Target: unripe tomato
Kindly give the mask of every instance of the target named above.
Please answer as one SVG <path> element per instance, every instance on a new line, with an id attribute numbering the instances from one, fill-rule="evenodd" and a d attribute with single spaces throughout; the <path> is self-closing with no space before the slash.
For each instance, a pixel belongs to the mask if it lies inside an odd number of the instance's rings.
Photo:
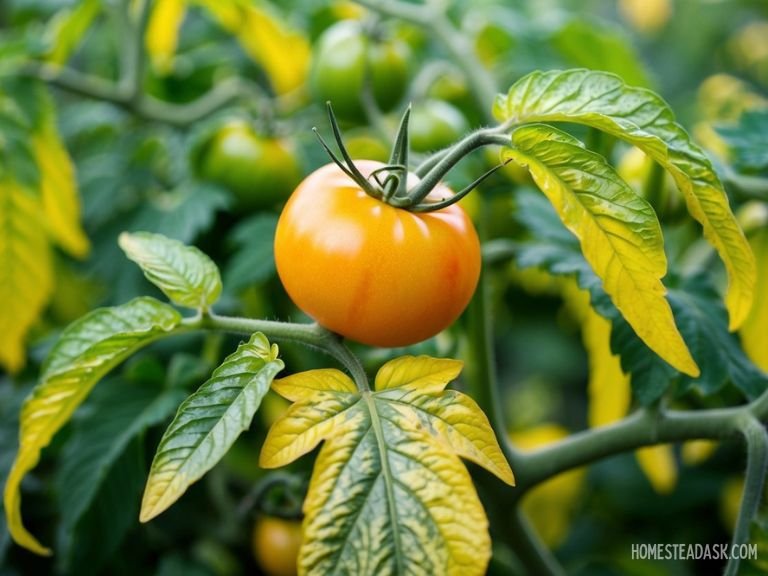
<path id="1" fill-rule="evenodd" d="M 302 538 L 300 521 L 289 520 L 265 515 L 257 520 L 253 530 L 252 545 L 255 558 L 261 569 L 268 576 L 295 576 L 297 572 L 297 561 Z"/>
<path id="2" fill-rule="evenodd" d="M 457 108 L 446 102 L 438 100 L 429 100 L 413 106 L 410 118 L 409 131 L 411 148 L 416 151 L 423 152 L 437 150 L 448 146 L 458 140 L 469 130 L 469 126 L 465 118 Z"/>
<path id="3" fill-rule="evenodd" d="M 301 172 L 293 152 L 285 142 L 279 139 L 260 136 L 246 122 L 236 121 L 227 124 L 220 128 L 204 146 L 199 155 L 200 160 L 199 173 L 203 179 L 219 184 L 232 191 L 238 200 L 238 207 L 246 210 L 270 207 L 286 199 L 301 178 Z"/>
<path id="4" fill-rule="evenodd" d="M 297 306 L 323 326 L 348 338 L 371 346 L 390 347 L 410 345 L 435 335 L 457 319 L 473 295 L 480 271 L 480 245 L 473 224 L 463 209 L 455 204 L 432 213 L 414 213 L 391 206 L 369 196 L 334 164 L 329 164 L 310 174 L 298 187 L 286 204 L 278 223 L 275 239 L 275 256 L 278 273 L 287 292 Z M 356 165 L 365 176 L 383 165 L 373 161 L 361 161 Z M 432 193 L 432 198 L 445 198 L 453 193 L 439 184 Z M 416 176 L 410 175 L 409 182 L 416 182 Z"/>
<path id="5" fill-rule="evenodd" d="M 360 120 L 365 116 L 361 98 L 366 80 L 370 82 L 375 101 L 382 110 L 387 111 L 393 108 L 403 96 L 408 79 L 409 50 L 406 44 L 398 39 L 384 40 L 368 39 L 358 21 L 341 21 L 326 30 L 319 39 L 313 55 L 310 72 L 310 87 L 317 100 L 331 102 L 337 117 L 352 120 Z"/>

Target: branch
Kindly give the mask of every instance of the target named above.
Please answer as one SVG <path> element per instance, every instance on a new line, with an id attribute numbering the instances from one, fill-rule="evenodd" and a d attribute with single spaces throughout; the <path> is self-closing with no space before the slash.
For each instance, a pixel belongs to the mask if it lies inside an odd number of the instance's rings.
<path id="1" fill-rule="evenodd" d="M 92 75 L 84 74 L 70 68 L 35 62 L 31 62 L 22 66 L 18 71 L 20 75 L 41 80 L 52 86 L 83 97 L 111 103 L 149 121 L 167 124 L 183 128 L 204 119 L 238 98 L 248 96 L 264 99 L 264 95 L 252 84 L 233 78 L 221 82 L 198 99 L 186 104 L 172 104 L 142 93 L 136 96 L 132 89 L 125 85 L 119 86 L 114 83 Z"/>
<path id="2" fill-rule="evenodd" d="M 768 436 L 763 425 L 752 417 L 745 421 L 741 430 L 747 444 L 747 465 L 743 495 L 732 541 L 732 548 L 749 542 L 750 530 L 751 523 L 760 505 L 768 462 Z M 725 576 L 735 576 L 738 572 L 740 557 L 732 554 L 724 572 Z"/>
<path id="3" fill-rule="evenodd" d="M 746 424 L 756 418 L 764 421 L 768 415 L 768 390 L 762 396 L 749 404 L 735 408 L 688 411 L 654 411 L 640 410 L 613 424 L 587 430 L 574 434 L 559 442 L 538 450 L 521 454 L 517 471 L 517 489 L 514 497 L 519 498 L 529 488 L 549 478 L 567 470 L 586 465 L 606 457 L 651 445 L 697 439 L 722 439 L 741 432 Z"/>
<path id="4" fill-rule="evenodd" d="M 509 529 L 512 547 L 519 559 L 527 569 L 530 574 L 538 576 L 564 576 L 565 572 L 551 552 L 541 541 L 521 509 L 517 507 L 511 514 Z"/>

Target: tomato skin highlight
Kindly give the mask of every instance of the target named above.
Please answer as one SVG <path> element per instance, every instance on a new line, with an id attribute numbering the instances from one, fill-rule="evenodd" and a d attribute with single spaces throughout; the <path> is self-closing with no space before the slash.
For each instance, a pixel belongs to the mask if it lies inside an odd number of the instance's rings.
<path id="1" fill-rule="evenodd" d="M 462 208 L 455 204 L 432 213 L 414 213 L 388 205 L 369 196 L 334 164 L 328 164 L 309 175 L 290 197 L 279 219 L 275 239 L 275 256 L 278 274 L 288 294 L 297 306 L 323 326 L 352 340 L 372 346 L 391 347 L 410 345 L 433 336 L 453 323 L 464 310 L 476 288 L 481 266 L 480 244 L 472 222 Z M 372 161 L 361 161 L 355 164 L 365 176 L 383 164 Z M 435 199 L 448 197 L 453 193 L 445 186 L 439 185 L 429 196 Z"/>

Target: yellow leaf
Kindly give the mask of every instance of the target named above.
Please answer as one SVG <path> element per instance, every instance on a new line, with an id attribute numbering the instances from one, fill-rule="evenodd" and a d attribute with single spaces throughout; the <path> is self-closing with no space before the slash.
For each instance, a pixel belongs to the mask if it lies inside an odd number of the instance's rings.
<path id="1" fill-rule="evenodd" d="M 449 382 L 457 378 L 464 364 L 459 360 L 431 358 L 426 356 L 415 357 L 411 356 L 403 356 L 388 362 L 378 371 L 375 382 L 375 390 L 380 391 L 388 389 L 401 387 L 427 394 L 438 392 L 443 390 Z"/>
<path id="2" fill-rule="evenodd" d="M 564 541 L 571 526 L 573 516 L 580 502 L 586 476 L 586 470 L 579 468 L 558 475 L 536 486 L 525 495 L 522 501 L 522 509 L 530 519 L 537 533 L 549 547 L 555 548 Z M 542 447 L 566 437 L 569 432 L 556 424 L 543 424 L 510 435 L 511 440 L 522 449 L 529 450 Z"/>
<path id="3" fill-rule="evenodd" d="M 40 201 L 32 191 L 23 188 L 17 183 L 6 178 L 0 181 L 0 301 L 4 310 L 0 314 L 0 364 L 10 372 L 15 372 L 23 366 L 25 359 L 24 341 L 30 328 L 38 318 L 49 298 L 53 288 L 52 262 L 48 240 L 41 226 L 41 214 L 43 210 Z"/>
<path id="4" fill-rule="evenodd" d="M 299 373 L 283 378 L 275 380 L 272 385 L 272 389 L 286 399 L 296 402 L 315 399 L 318 394 L 325 392 L 338 392 L 355 393 L 357 389 L 351 379 L 339 370 L 333 369 L 317 369 Z"/>
<path id="5" fill-rule="evenodd" d="M 683 463 L 689 466 L 693 466 L 705 461 L 714 453 L 718 446 L 718 442 L 710 440 L 694 440 L 683 443 L 681 452 L 681 456 Z"/>
<path id="6" fill-rule="evenodd" d="M 692 376 L 698 376 L 700 372 L 676 326 L 671 308 L 665 297 L 666 290 L 660 279 L 666 274 L 666 261 L 660 227 L 652 208 L 630 188 L 600 156 L 583 148 L 582 144 L 570 135 L 545 125 L 529 125 L 516 129 L 512 135 L 512 148 L 503 151 L 503 155 L 528 168 L 535 182 L 552 204 L 566 227 L 578 238 L 585 258 L 602 282 L 605 291 L 636 333 L 652 350 L 675 368 Z"/>
<path id="7" fill-rule="evenodd" d="M 32 135 L 32 146 L 37 164 L 40 171 L 40 185 L 45 226 L 55 242 L 72 255 L 76 257 L 85 257 L 91 248 L 88 239 L 80 225 L 80 203 L 78 195 L 74 167 L 67 151 L 60 139 L 52 117 L 48 117 Z"/>
<path id="8" fill-rule="evenodd" d="M 759 367 L 764 371 L 768 372 L 768 227 L 763 227 L 750 237 L 750 243 L 758 264 L 757 268 L 758 272 L 756 292 L 756 296 L 749 314 L 740 331 L 744 349 L 748 357 Z"/>
<path id="9" fill-rule="evenodd" d="M 288 28 L 284 23 L 265 11 L 251 6 L 245 13 L 245 19 L 238 33 L 238 40 L 247 54 L 265 70 L 275 91 L 279 94 L 285 94 L 295 90 L 304 84 L 308 71 L 310 56 L 310 46 L 307 38 L 300 33 Z"/>
<path id="10" fill-rule="evenodd" d="M 355 425 L 353 418 L 357 413 L 354 409 L 360 400 L 359 396 L 348 393 L 326 393 L 325 396 L 296 403 L 290 406 L 283 416 L 271 427 L 262 448 L 258 464 L 263 468 L 276 468 L 286 465 L 312 450 L 322 441 L 332 434 L 343 434 L 346 429 Z"/>
<path id="11" fill-rule="evenodd" d="M 232 33 L 236 33 L 241 27 L 243 23 L 243 19 L 242 12 L 246 5 L 245 3 L 239 0 L 189 0 L 190 3 L 194 3 L 206 9 L 223 28 Z"/>
<path id="12" fill-rule="evenodd" d="M 170 72 L 172 66 L 173 58 L 177 48 L 180 29 L 186 13 L 186 0 L 156 0 L 149 19 L 145 39 L 145 45 L 153 66 L 161 74 L 166 74 Z"/>
<path id="13" fill-rule="evenodd" d="M 674 456 L 673 446 L 667 444 L 639 448 L 635 453 L 637 461 L 654 490 L 658 493 L 663 494 L 670 494 L 674 489 L 677 482 L 677 465 Z"/>

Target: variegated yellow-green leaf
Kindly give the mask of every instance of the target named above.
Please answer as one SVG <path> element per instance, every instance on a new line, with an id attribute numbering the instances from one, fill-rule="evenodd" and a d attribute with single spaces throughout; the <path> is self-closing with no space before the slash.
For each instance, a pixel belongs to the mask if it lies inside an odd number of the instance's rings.
<path id="1" fill-rule="evenodd" d="M 657 354 L 680 371 L 697 377 L 699 370 L 676 326 L 661 280 L 667 270 L 660 225 L 651 206 L 634 192 L 599 155 L 585 149 L 580 141 L 547 125 L 529 125 L 516 129 L 512 135 L 512 147 L 503 151 L 503 155 L 528 168 L 535 182 L 552 204 L 566 227 L 579 239 L 584 256 L 603 283 L 604 290 L 640 338 Z"/>
<path id="2" fill-rule="evenodd" d="M 156 0 L 151 12 L 145 37 L 145 45 L 154 69 L 163 74 L 169 73 L 177 47 L 180 29 L 186 13 L 186 0 Z"/>
<path id="3" fill-rule="evenodd" d="M 111 369 L 140 348 L 171 332 L 179 325 L 181 318 L 177 311 L 170 306 L 153 299 L 144 297 L 135 299 L 125 305 L 95 310 L 65 329 L 43 367 L 40 381 L 24 404 L 21 412 L 19 442 L 20 446 L 5 486 L 4 503 L 9 532 L 17 543 L 39 554 L 50 554 L 50 550 L 41 545 L 24 527 L 22 522 L 20 487 L 23 476 L 37 464 L 42 449 L 48 445 L 54 435 L 69 419 L 74 411 L 84 400 L 97 382 Z"/>
<path id="4" fill-rule="evenodd" d="M 170 239 L 160 234 L 138 232 L 136 233 L 122 233 L 119 238 L 119 244 L 128 257 L 140 266 L 147 279 L 153 283 L 178 305 L 204 310 L 208 309 L 216 301 L 222 290 L 220 274 L 217 266 L 209 257 L 195 247 L 186 245 L 176 240 Z"/>
<path id="5" fill-rule="evenodd" d="M 154 457 L 145 489 L 140 517 L 141 522 L 147 522 L 171 506 L 189 487 L 215 465 L 226 453 L 241 433 L 249 428 L 252 419 L 275 376 L 285 366 L 278 356 L 277 345 L 271 345 L 263 334 L 255 333 L 221 364 L 201 387 L 181 404 L 173 421 L 165 432 Z"/>
<path id="6" fill-rule="evenodd" d="M 683 128 L 675 121 L 673 113 L 660 97 L 647 89 L 629 87 L 616 75 L 579 69 L 566 71 L 534 72 L 515 83 L 506 95 L 499 95 L 494 106 L 494 114 L 498 119 L 515 123 L 536 122 L 568 122 L 586 124 L 627 141 L 641 149 L 670 172 L 685 197 L 689 213 L 703 225 L 704 234 L 717 250 L 725 265 L 730 280 L 725 302 L 729 311 L 731 331 L 737 328 L 746 320 L 753 298 L 756 273 L 754 259 L 747 242 L 732 213 L 721 183 L 704 152 L 692 142 Z"/>
<path id="7" fill-rule="evenodd" d="M 443 390 L 449 381 L 459 375 L 460 362 L 423 357 L 403 357 L 387 363 L 378 374 L 374 392 L 357 392 L 350 378 L 335 370 L 309 371 L 274 382 L 273 390 L 296 402 L 270 430 L 259 462 L 269 468 L 285 465 L 324 442 L 317 459 L 304 506 L 304 538 L 299 557 L 300 574 L 343 574 L 368 575 L 412 573 L 462 575 L 484 574 L 491 553 L 487 521 L 467 471 L 457 456 L 473 459 L 510 484 L 515 481 L 486 418 L 472 400 L 457 392 Z"/>
<path id="8" fill-rule="evenodd" d="M 51 45 L 47 59 L 56 64 L 61 64 L 65 63 L 83 40 L 88 30 L 101 8 L 101 0 L 84 0 L 75 4 L 71 9 L 65 9 L 56 14 L 48 26 L 46 33 L 47 38 Z"/>
<path id="9" fill-rule="evenodd" d="M 39 222 L 42 204 L 34 192 L 7 178 L 0 179 L 0 300 L 4 309 L 0 315 L 0 364 L 11 372 L 15 372 L 23 366 L 26 357 L 24 343 L 28 331 L 41 312 L 53 289 L 53 279 L 50 247 L 44 231 L 40 229 Z"/>
<path id="10" fill-rule="evenodd" d="M 275 91 L 279 94 L 285 94 L 295 90 L 303 85 L 307 75 L 311 53 L 309 41 L 301 32 L 292 29 L 272 12 L 239 0 L 193 0 L 197 3 L 205 7 L 223 27 L 236 36 L 245 53 L 264 69 Z"/>
<path id="11" fill-rule="evenodd" d="M 758 275 L 756 297 L 749 315 L 740 332 L 744 349 L 750 359 L 764 371 L 768 373 L 768 227 L 763 227 L 751 236 L 750 242 L 758 264 Z"/>
<path id="12" fill-rule="evenodd" d="M 47 116 L 32 136 L 31 143 L 40 174 L 40 185 L 43 211 L 48 231 L 53 239 L 65 250 L 75 257 L 85 257 L 90 249 L 89 241 L 80 224 L 80 205 L 74 167 L 68 153 L 59 136 L 52 116 Z"/>

